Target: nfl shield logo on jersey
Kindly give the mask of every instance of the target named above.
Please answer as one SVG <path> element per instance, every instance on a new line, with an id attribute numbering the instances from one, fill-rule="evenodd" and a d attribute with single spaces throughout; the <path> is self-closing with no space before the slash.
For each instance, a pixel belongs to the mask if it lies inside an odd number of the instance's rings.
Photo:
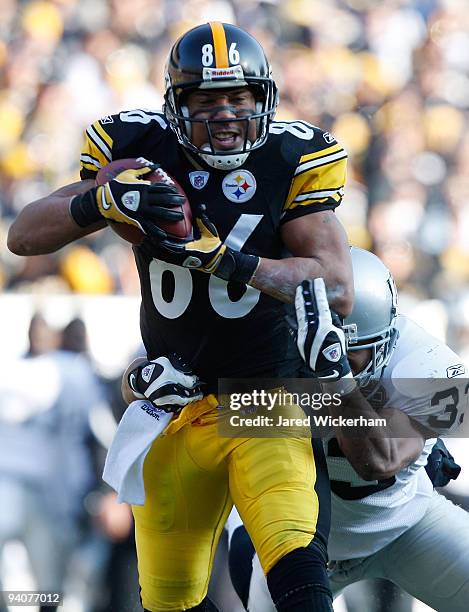
<path id="1" fill-rule="evenodd" d="M 199 190 L 205 187 L 209 179 L 210 173 L 206 171 L 194 171 L 189 173 L 189 177 L 191 184 L 194 188 Z"/>
<path id="2" fill-rule="evenodd" d="M 242 169 L 233 171 L 224 178 L 222 184 L 222 189 L 225 196 L 231 201 L 237 203 L 242 203 L 251 199 L 255 193 L 257 186 L 255 177 L 251 172 Z"/>

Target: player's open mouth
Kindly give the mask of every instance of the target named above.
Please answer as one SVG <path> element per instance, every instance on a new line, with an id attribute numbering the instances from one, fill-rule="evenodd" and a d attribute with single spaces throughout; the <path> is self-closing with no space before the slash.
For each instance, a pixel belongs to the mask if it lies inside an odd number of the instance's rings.
<path id="1" fill-rule="evenodd" d="M 214 146 L 219 149 L 230 149 L 242 146 L 242 139 L 240 133 L 236 131 L 228 130 L 221 130 L 213 133 L 212 137 Z"/>

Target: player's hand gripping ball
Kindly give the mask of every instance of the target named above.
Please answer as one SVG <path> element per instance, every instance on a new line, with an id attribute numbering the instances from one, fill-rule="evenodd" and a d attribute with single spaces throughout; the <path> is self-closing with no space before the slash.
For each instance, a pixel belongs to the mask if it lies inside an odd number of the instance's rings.
<path id="1" fill-rule="evenodd" d="M 96 194 L 99 209 L 110 227 L 123 239 L 135 245 L 141 245 L 147 236 L 159 239 L 171 238 L 178 240 L 192 238 L 192 213 L 188 199 L 181 186 L 158 165 L 143 158 L 127 158 L 113 161 L 99 170 L 95 182 L 101 187 Z"/>

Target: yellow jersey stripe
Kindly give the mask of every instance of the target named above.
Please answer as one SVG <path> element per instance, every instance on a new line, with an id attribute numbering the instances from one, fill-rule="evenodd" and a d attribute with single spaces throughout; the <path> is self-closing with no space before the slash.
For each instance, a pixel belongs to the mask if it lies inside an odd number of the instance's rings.
<path id="1" fill-rule="evenodd" d="M 314 205 L 321 204 L 332 204 L 332 201 L 336 202 L 339 205 L 343 197 L 337 193 L 333 195 L 325 198 L 311 199 L 303 201 L 294 200 L 287 209 L 292 210 L 301 207 Z"/>
<path id="2" fill-rule="evenodd" d="M 109 148 L 112 148 L 113 142 L 112 138 L 107 133 L 102 127 L 98 120 L 97 123 L 96 121 L 93 125 L 93 126 L 96 131 L 104 141 L 105 141 Z"/>
<path id="3" fill-rule="evenodd" d="M 324 159 L 318 160 L 310 160 L 298 168 L 304 170 L 294 174 L 289 193 L 285 202 L 284 210 L 314 202 L 321 203 L 325 197 L 330 203 L 335 202 L 340 203 L 343 193 L 343 186 L 346 182 L 346 170 L 347 160 L 345 152 L 339 152 L 327 155 Z M 330 159 L 340 155 L 339 159 Z M 307 167 L 311 164 L 315 165 L 312 167 Z"/>
<path id="4" fill-rule="evenodd" d="M 330 204 L 330 201 L 326 198 L 321 199 L 323 200 L 311 200 L 308 202 L 301 202 L 301 204 L 295 203 L 288 207 L 288 211 L 297 209 L 295 208 L 300 208 L 304 206 L 310 206 L 320 204 Z"/>
<path id="5" fill-rule="evenodd" d="M 306 200 L 326 198 L 331 197 L 337 195 L 341 197 L 343 196 L 343 187 L 327 190 L 319 190 L 313 191 L 303 192 L 299 195 L 292 201 L 296 202 L 301 202 Z"/>
<path id="6" fill-rule="evenodd" d="M 298 175 L 311 170 L 315 168 L 327 165 L 342 159 L 347 159 L 347 154 L 343 149 L 339 151 L 316 159 L 310 160 L 299 165 L 295 171 L 294 176 Z"/>
<path id="7" fill-rule="evenodd" d="M 86 137 L 85 144 L 83 148 L 81 157 L 82 163 L 85 162 L 91 164 L 95 163 L 95 169 L 98 170 L 102 167 L 108 164 L 110 160 L 95 143 L 87 132 Z"/>
<path id="8" fill-rule="evenodd" d="M 94 165 L 94 167 L 102 168 L 100 163 L 99 160 L 94 157 L 93 156 L 86 153 L 82 153 L 80 157 L 80 161 L 84 164 L 88 163 L 89 164 Z"/>
<path id="9" fill-rule="evenodd" d="M 228 53 L 225 30 L 221 22 L 210 22 L 209 24 L 211 28 L 214 46 L 215 56 L 215 62 L 216 68 L 229 68 Z"/>
<path id="10" fill-rule="evenodd" d="M 89 153 L 100 161 L 102 162 L 102 158 L 106 159 L 108 164 L 112 159 L 112 154 L 111 150 L 107 145 L 102 139 L 96 131 L 93 126 L 90 126 L 86 132 L 87 141 L 89 148 L 88 150 L 84 150 L 83 153 Z M 100 155 L 93 153 L 93 150 L 99 151 Z"/>
<path id="11" fill-rule="evenodd" d="M 331 154 L 342 150 L 342 146 L 336 143 L 336 144 L 316 152 L 310 153 L 305 155 L 300 158 L 299 163 L 303 163 L 304 162 Z"/>
<path id="12" fill-rule="evenodd" d="M 82 167 L 90 170 L 96 172 L 97 170 L 97 169 L 96 165 L 89 163 L 88 163 L 81 161 L 81 165 Z"/>

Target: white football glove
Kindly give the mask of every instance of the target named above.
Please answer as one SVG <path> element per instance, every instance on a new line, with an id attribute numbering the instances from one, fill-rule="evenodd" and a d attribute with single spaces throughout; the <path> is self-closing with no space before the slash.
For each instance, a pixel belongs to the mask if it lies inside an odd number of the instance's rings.
<path id="1" fill-rule="evenodd" d="M 156 406 L 167 412 L 178 412 L 188 404 L 203 398 L 201 390 L 201 381 L 181 361 L 175 354 L 169 357 L 163 356 L 153 360 L 144 362 L 128 374 L 128 383 L 137 398 L 149 400 Z"/>
<path id="2" fill-rule="evenodd" d="M 325 382 L 330 381 L 336 381 L 343 378 L 354 378 L 347 358 L 345 337 L 339 316 L 330 309 L 327 297 L 325 284 L 322 278 L 312 280 L 305 280 L 296 289 L 295 301 L 296 317 L 298 326 L 297 337 L 297 345 L 301 356 L 318 378 Z"/>

